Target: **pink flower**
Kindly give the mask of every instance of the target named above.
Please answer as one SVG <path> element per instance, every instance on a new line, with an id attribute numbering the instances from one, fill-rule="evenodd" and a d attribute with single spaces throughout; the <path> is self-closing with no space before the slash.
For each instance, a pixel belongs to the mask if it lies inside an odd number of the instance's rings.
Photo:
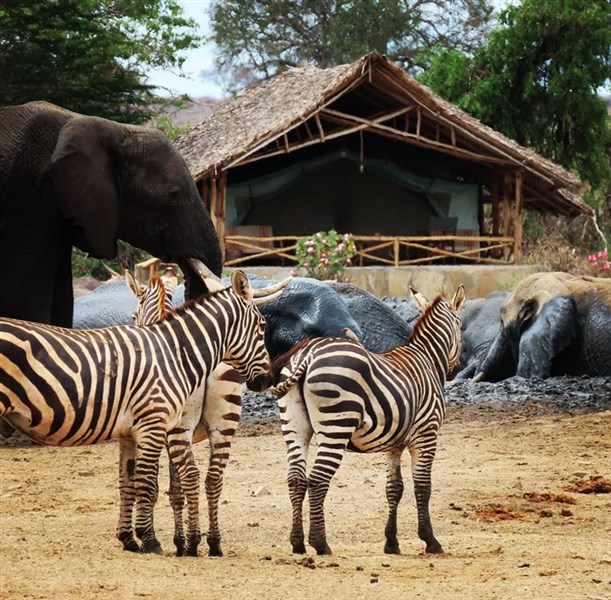
<path id="1" fill-rule="evenodd" d="M 314 253 L 314 248 L 311 246 L 310 245 L 307 249 L 307 252 L 310 254 Z"/>
<path id="2" fill-rule="evenodd" d="M 347 246 L 343 243 L 339 243 L 341 244 L 338 244 L 338 250 L 344 250 L 346 247 Z"/>
<path id="3" fill-rule="evenodd" d="M 601 267 L 605 272 L 611 268 L 611 264 L 608 262 L 603 262 Z"/>
<path id="4" fill-rule="evenodd" d="M 607 257 L 607 250 L 605 249 L 600 251 L 599 250 L 597 257 L 599 258 L 603 258 L 603 259 Z"/>
<path id="5" fill-rule="evenodd" d="M 593 263 L 597 261 L 597 259 L 596 255 L 592 254 L 589 254 L 591 255 L 588 255 L 588 261 L 591 263 Z"/>

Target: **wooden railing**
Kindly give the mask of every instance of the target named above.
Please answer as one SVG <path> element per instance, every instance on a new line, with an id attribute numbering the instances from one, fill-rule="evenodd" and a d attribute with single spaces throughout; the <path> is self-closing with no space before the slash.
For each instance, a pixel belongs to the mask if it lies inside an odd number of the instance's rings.
<path id="1" fill-rule="evenodd" d="M 436 263 L 452 263 L 511 264 L 513 260 L 514 237 L 464 235 L 402 236 L 392 236 L 374 235 L 370 236 L 354 235 L 358 253 L 353 260 L 353 265 L 365 266 L 370 265 L 403 266 Z M 225 246 L 233 250 L 226 255 L 225 266 L 233 266 L 262 262 L 289 265 L 296 263 L 295 253 L 298 236 L 266 236 L 226 235 Z"/>

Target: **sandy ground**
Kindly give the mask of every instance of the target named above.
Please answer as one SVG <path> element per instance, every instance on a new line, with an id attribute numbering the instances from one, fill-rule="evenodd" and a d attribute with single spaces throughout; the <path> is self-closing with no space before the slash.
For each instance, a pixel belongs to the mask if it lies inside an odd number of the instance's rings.
<path id="1" fill-rule="evenodd" d="M 386 517 L 384 459 L 379 455 L 348 455 L 335 478 L 326 505 L 329 542 L 335 554 L 317 558 L 310 549 L 306 558 L 291 555 L 289 542 L 290 510 L 284 479 L 285 447 L 275 425 L 244 425 L 234 445 L 221 507 L 224 558 L 207 558 L 205 542 L 197 559 L 172 557 L 172 519 L 165 494 L 159 500 L 155 522 L 166 556 L 125 554 L 114 537 L 118 506 L 117 469 L 118 446 L 114 443 L 89 448 L 57 449 L 14 443 L 0 447 L 0 553 L 0 598 L 111 599 L 236 598 L 286 599 L 403 598 L 611 598 L 611 494 L 571 492 L 579 482 L 604 490 L 611 477 L 611 411 L 533 415 L 454 407 L 440 435 L 440 446 L 434 468 L 434 487 L 431 508 L 435 533 L 447 552 L 443 555 L 427 555 L 415 532 L 415 508 L 409 480 L 399 514 L 401 556 L 383 555 L 383 530 Z M 208 452 L 204 443 L 195 449 L 203 468 Z M 167 487 L 167 464 L 163 461 L 160 486 Z"/>

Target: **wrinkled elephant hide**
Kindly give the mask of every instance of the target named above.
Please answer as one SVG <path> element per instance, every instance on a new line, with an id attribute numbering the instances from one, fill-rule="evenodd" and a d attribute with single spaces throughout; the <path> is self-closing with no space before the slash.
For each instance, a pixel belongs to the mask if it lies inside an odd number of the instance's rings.
<path id="1" fill-rule="evenodd" d="M 502 325 L 479 369 L 477 380 L 497 381 L 515 375 L 527 378 L 541 378 L 564 375 L 611 376 L 611 279 L 582 277 L 559 272 L 555 273 L 539 273 L 528 277 L 521 281 L 504 303 L 501 312 Z"/>
<path id="2" fill-rule="evenodd" d="M 404 343 L 411 331 L 411 327 L 380 299 L 350 284 L 328 284 L 311 278 L 294 277 L 279 298 L 260 307 L 267 321 L 266 341 L 271 355 L 276 356 L 285 352 L 298 342 L 308 337 L 344 337 L 343 328 L 349 328 L 371 351 L 385 351 Z M 74 301 L 74 328 L 91 328 L 132 323 L 132 315 L 136 306 L 135 298 L 123 280 L 116 280 L 102 285 L 92 292 Z M 179 307 L 184 301 L 184 286 L 179 285 L 173 297 L 174 305 Z M 252 288 L 270 286 L 270 280 L 251 277 Z M 415 307 L 414 314 L 419 314 Z"/>
<path id="3" fill-rule="evenodd" d="M 459 371 L 454 379 L 464 379 L 473 377 L 479 370 L 491 344 L 499 332 L 501 324 L 500 319 L 501 306 L 509 295 L 509 291 L 496 291 L 483 298 L 478 298 L 466 301 L 460 313 L 462 321 L 462 333 Z"/>

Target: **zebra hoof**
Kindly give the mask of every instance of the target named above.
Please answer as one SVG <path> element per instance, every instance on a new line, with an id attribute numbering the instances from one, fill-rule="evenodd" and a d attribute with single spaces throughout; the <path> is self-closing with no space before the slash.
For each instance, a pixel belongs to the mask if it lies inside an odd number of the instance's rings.
<path id="1" fill-rule="evenodd" d="M 156 554 L 161 555 L 163 554 L 162 549 L 160 543 L 156 540 L 152 540 L 152 541 L 144 543 L 141 549 L 142 554 L 143 553 Z"/>
<path id="2" fill-rule="evenodd" d="M 223 553 L 221 547 L 221 542 L 220 537 L 214 537 L 208 536 L 207 541 L 209 548 L 208 552 L 208 556 L 213 557 L 222 557 Z"/>
<path id="3" fill-rule="evenodd" d="M 328 545 L 329 544 L 325 544 L 324 546 L 319 548 L 315 548 L 317 553 L 317 555 L 332 555 L 332 551 Z"/>
<path id="4" fill-rule="evenodd" d="M 292 545 L 292 552 L 295 554 L 305 554 L 306 550 L 305 546 L 303 542 L 300 543 Z"/>
<path id="5" fill-rule="evenodd" d="M 444 551 L 440 543 L 436 541 L 432 543 L 427 545 L 426 549 L 426 553 L 436 554 L 440 554 L 444 553 Z"/>
<path id="6" fill-rule="evenodd" d="M 384 553 L 389 554 L 391 554 L 400 555 L 401 553 L 398 543 L 386 543 L 384 549 Z"/>
<path id="7" fill-rule="evenodd" d="M 140 547 L 134 537 L 132 533 L 128 532 L 124 532 L 117 537 L 122 544 L 124 551 L 135 552 L 140 552 Z"/>

